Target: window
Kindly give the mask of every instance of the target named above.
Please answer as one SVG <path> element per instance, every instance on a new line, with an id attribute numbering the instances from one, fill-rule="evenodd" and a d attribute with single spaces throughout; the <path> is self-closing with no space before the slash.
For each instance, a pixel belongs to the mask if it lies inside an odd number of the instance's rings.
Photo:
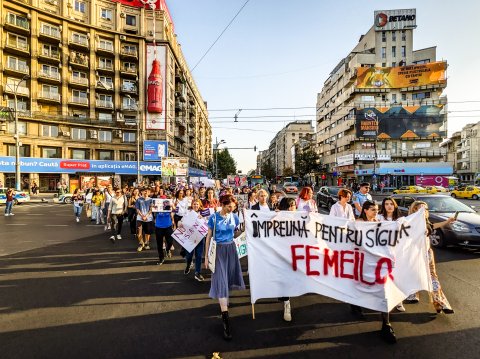
<path id="1" fill-rule="evenodd" d="M 72 100 L 77 103 L 88 104 L 88 95 L 86 91 L 74 90 L 72 90 Z"/>
<path id="2" fill-rule="evenodd" d="M 401 57 L 404 58 L 406 57 L 406 46 L 402 46 L 401 49 Z"/>
<path id="3" fill-rule="evenodd" d="M 136 99 L 128 97 L 123 97 L 123 101 L 122 104 L 124 109 L 136 109 Z"/>
<path id="4" fill-rule="evenodd" d="M 74 0 L 74 10 L 78 12 L 85 13 L 86 11 L 86 5 L 84 1 L 78 0 Z"/>
<path id="5" fill-rule="evenodd" d="M 131 26 L 136 26 L 137 19 L 136 16 L 132 15 L 126 15 L 126 25 Z"/>
<path id="6" fill-rule="evenodd" d="M 122 90 L 132 92 L 136 92 L 136 81 L 132 80 L 127 80 L 123 79 L 122 84 Z M 173 95 L 173 90 L 172 93 Z"/>
<path id="7" fill-rule="evenodd" d="M 83 112 L 75 111 L 71 114 L 72 117 L 82 119 L 86 119 L 87 117 L 87 113 L 82 111 Z"/>
<path id="8" fill-rule="evenodd" d="M 395 103 L 397 102 L 397 95 L 396 94 L 392 94 L 392 102 Z"/>
<path id="9" fill-rule="evenodd" d="M 112 96 L 110 95 L 99 94 L 98 97 L 100 101 L 109 102 L 109 103 L 113 102 Z"/>
<path id="10" fill-rule="evenodd" d="M 87 129 L 79 128 L 72 128 L 71 133 L 71 138 L 74 140 L 85 140 L 87 139 L 86 130 Z"/>
<path id="11" fill-rule="evenodd" d="M 87 74 L 84 72 L 77 71 L 73 71 L 72 73 L 72 77 L 75 78 L 81 79 L 85 79 L 87 78 Z"/>
<path id="12" fill-rule="evenodd" d="M 98 160 L 113 160 L 113 152 L 111 151 L 105 151 L 101 150 L 99 151 L 98 152 Z M 100 132 L 102 132 L 101 130 Z"/>
<path id="13" fill-rule="evenodd" d="M 396 56 L 396 46 L 392 46 L 392 57 L 395 58 Z"/>
<path id="14" fill-rule="evenodd" d="M 22 80 L 17 78 L 8 77 L 6 80 L 5 89 L 13 91 L 13 90 L 17 89 L 17 93 L 18 95 L 25 94 L 29 94 L 29 89 L 28 89 L 26 80 Z M 9 106 L 14 109 L 14 102 L 13 101 L 13 106 Z M 18 105 L 19 110 L 20 109 L 20 105 Z"/>
<path id="15" fill-rule="evenodd" d="M 384 31 L 382 31 L 382 42 L 386 42 L 386 32 Z"/>
<path id="16" fill-rule="evenodd" d="M 104 142 L 111 142 L 112 140 L 112 132 L 110 131 L 100 130 L 98 133 L 98 137 L 99 141 Z"/>
<path id="17" fill-rule="evenodd" d="M 24 50 L 28 50 L 28 42 L 26 37 L 21 36 L 9 33 L 7 39 L 7 44 L 10 46 L 20 49 Z"/>
<path id="18" fill-rule="evenodd" d="M 430 92 L 422 92 L 420 93 L 416 93 L 412 94 L 412 99 L 415 100 L 422 100 L 428 98 L 430 98 Z"/>
<path id="19" fill-rule="evenodd" d="M 26 111 L 28 111 L 28 105 L 29 101 L 26 99 L 17 97 L 17 108 L 19 112 Z M 12 109 L 16 108 L 15 107 L 15 99 L 13 98 L 9 98 L 8 101 L 8 107 Z M 10 79 L 11 78 L 7 79 L 7 84 L 9 79 L 10 81 Z M 21 88 L 21 86 L 18 87 Z"/>
<path id="20" fill-rule="evenodd" d="M 381 96 L 382 101 L 386 101 L 386 96 L 387 95 L 383 94 Z"/>
<path id="21" fill-rule="evenodd" d="M 27 123 L 22 121 L 18 121 L 18 133 L 21 135 L 27 135 Z M 13 122 L 9 122 L 8 125 L 8 133 L 13 134 L 15 133 L 15 123 Z"/>
<path id="22" fill-rule="evenodd" d="M 107 122 L 111 122 L 113 121 L 113 117 L 112 113 L 98 113 L 98 120 L 101 121 Z"/>
<path id="23" fill-rule="evenodd" d="M 135 161 L 136 159 L 136 153 L 134 152 L 121 152 L 121 160 L 124 161 Z"/>
<path id="24" fill-rule="evenodd" d="M 27 18 L 23 16 L 13 13 L 8 13 L 8 15 L 7 19 L 8 23 L 21 27 L 28 29 L 29 27 L 29 23 Z"/>
<path id="25" fill-rule="evenodd" d="M 100 86 L 105 88 L 106 89 L 113 89 L 114 86 L 112 77 L 100 76 L 99 75 L 97 84 Z"/>
<path id="26" fill-rule="evenodd" d="M 113 51 L 113 42 L 110 40 L 100 39 L 99 42 L 99 48 L 105 50 L 109 51 Z"/>
<path id="27" fill-rule="evenodd" d="M 401 32 L 401 39 L 402 41 L 406 41 L 406 32 L 407 31 L 403 30 Z"/>
<path id="28" fill-rule="evenodd" d="M 426 64 L 430 62 L 430 59 L 425 59 L 421 60 L 413 61 L 413 64 Z"/>
<path id="29" fill-rule="evenodd" d="M 131 72 L 135 72 L 137 71 L 137 67 L 135 63 L 125 62 L 123 65 L 123 67 L 124 71 Z"/>
<path id="30" fill-rule="evenodd" d="M 47 137 L 58 137 L 58 126 L 44 125 L 42 125 L 42 136 Z"/>
<path id="31" fill-rule="evenodd" d="M 396 39 L 396 31 L 393 31 L 392 34 L 392 41 L 394 41 L 395 43 Z"/>
<path id="32" fill-rule="evenodd" d="M 402 101 L 406 101 L 407 99 L 407 95 L 404 93 L 402 93 Z"/>
<path id="33" fill-rule="evenodd" d="M 123 132 L 123 142 L 128 142 L 133 143 L 131 142 L 136 142 L 136 133 L 134 132 Z"/>
<path id="34" fill-rule="evenodd" d="M 44 147 L 41 149 L 42 153 L 42 158 L 61 158 L 61 148 L 53 147 Z"/>
<path id="35" fill-rule="evenodd" d="M 45 56 L 53 58 L 59 58 L 59 51 L 58 47 L 54 45 L 44 44 L 43 43 L 42 50 L 42 55 Z"/>
<path id="36" fill-rule="evenodd" d="M 382 63 L 382 67 L 386 67 L 386 63 Z"/>
<path id="37" fill-rule="evenodd" d="M 132 116 L 124 115 L 124 120 L 126 125 L 136 125 L 137 123 L 137 121 L 136 116 Z"/>
<path id="38" fill-rule="evenodd" d="M 394 61 L 393 63 L 392 61 L 392 67 L 396 67 L 397 65 L 398 64 Z"/>
<path id="39" fill-rule="evenodd" d="M 382 47 L 381 50 L 381 58 L 384 59 L 386 58 L 386 47 Z"/>
<path id="40" fill-rule="evenodd" d="M 40 75 L 44 75 L 43 76 L 55 79 L 60 79 L 60 77 L 59 68 L 57 67 L 43 64 L 41 68 L 41 70 Z"/>
<path id="41" fill-rule="evenodd" d="M 72 33 L 72 41 L 75 43 L 87 45 L 88 43 L 88 39 L 87 35 L 78 33 Z"/>
<path id="42" fill-rule="evenodd" d="M 75 159 L 80 160 L 88 159 L 88 150 L 84 149 L 71 149 L 71 159 Z"/>
<path id="43" fill-rule="evenodd" d="M 99 58 L 99 67 L 103 69 L 113 69 L 113 63 L 112 59 L 103 58 Z"/>
<path id="44" fill-rule="evenodd" d="M 113 17 L 113 11 L 110 9 L 103 9 L 103 7 L 100 11 L 100 17 L 105 20 L 111 21 Z"/>
<path id="45" fill-rule="evenodd" d="M 30 145 L 23 145 L 19 147 L 20 152 L 20 156 L 23 157 L 30 157 Z M 15 145 L 8 145 L 8 156 L 16 156 L 16 149 Z"/>

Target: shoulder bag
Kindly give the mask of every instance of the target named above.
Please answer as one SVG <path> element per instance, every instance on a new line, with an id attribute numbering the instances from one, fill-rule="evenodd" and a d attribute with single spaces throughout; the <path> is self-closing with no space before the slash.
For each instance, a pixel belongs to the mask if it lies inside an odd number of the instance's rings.
<path id="1" fill-rule="evenodd" d="M 215 271 L 216 254 L 216 250 L 217 244 L 215 239 L 216 229 L 216 223 L 217 219 L 216 212 L 214 212 L 214 227 L 213 232 L 208 251 L 208 266 L 212 273 L 216 272 Z"/>

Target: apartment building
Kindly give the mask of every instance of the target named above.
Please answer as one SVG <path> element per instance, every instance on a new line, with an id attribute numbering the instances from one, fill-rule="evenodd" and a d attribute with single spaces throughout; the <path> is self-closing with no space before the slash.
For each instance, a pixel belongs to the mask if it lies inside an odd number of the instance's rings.
<path id="1" fill-rule="evenodd" d="M 159 177 L 159 162 L 143 162 L 143 140 L 162 142 L 167 150 L 162 155 L 188 158 L 191 176 L 206 175 L 207 163 L 212 160 L 212 136 L 206 105 L 190 73 L 174 31 L 173 23 L 164 0 L 158 0 L 155 15 L 138 0 L 0 0 L 0 35 L 2 39 L 0 77 L 1 88 L 0 117 L 0 181 L 9 186 L 14 186 L 15 141 L 14 134 L 18 132 L 21 144 L 20 148 L 22 181 L 24 187 L 36 180 L 42 191 L 54 190 L 58 180 L 78 185 L 82 175 L 107 175 L 115 178 L 116 182 L 131 183 L 136 179 L 138 158 L 140 174 L 151 179 Z M 152 73 L 152 55 L 159 61 L 161 68 L 161 81 L 155 82 L 161 95 L 161 104 L 153 113 L 150 109 L 147 79 Z M 154 27 L 157 50 L 153 52 Z M 18 115 L 18 129 L 13 120 Z M 141 146 L 137 155 L 137 140 Z"/>
<path id="2" fill-rule="evenodd" d="M 360 36 L 358 43 L 332 70 L 317 97 L 317 148 L 328 183 L 336 183 L 340 175 L 343 183 L 357 181 L 382 181 L 388 186 L 416 184 L 426 175 L 437 175 L 448 176 L 452 174 L 451 166 L 445 164 L 447 151 L 439 145 L 446 136 L 447 98 L 441 94 L 447 85 L 445 73 L 447 65 L 445 61 L 436 61 L 436 46 L 413 50 L 414 32 L 417 26 L 415 9 L 374 11 L 373 25 L 365 34 Z M 430 163 L 424 166 L 412 164 L 419 163 Z"/>
<path id="3" fill-rule="evenodd" d="M 473 183 L 476 181 L 480 181 L 480 122 L 464 126 L 460 132 L 460 139 L 457 145 L 456 152 L 456 156 L 457 162 L 455 167 L 457 176 L 459 178 L 459 182 L 468 183 Z"/>

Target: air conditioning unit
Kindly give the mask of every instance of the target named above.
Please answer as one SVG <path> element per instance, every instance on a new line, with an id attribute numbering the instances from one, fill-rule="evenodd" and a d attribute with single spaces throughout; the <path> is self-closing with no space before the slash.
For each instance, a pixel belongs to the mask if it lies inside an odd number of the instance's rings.
<path id="1" fill-rule="evenodd" d="M 122 131 L 120 130 L 114 130 L 113 133 L 115 137 L 120 138 L 122 137 Z"/>
<path id="2" fill-rule="evenodd" d="M 97 130 L 89 130 L 89 134 L 91 139 L 96 139 L 98 138 L 98 134 Z"/>
<path id="3" fill-rule="evenodd" d="M 124 35 L 120 35 L 120 40 L 125 41 L 126 41 L 126 36 Z"/>

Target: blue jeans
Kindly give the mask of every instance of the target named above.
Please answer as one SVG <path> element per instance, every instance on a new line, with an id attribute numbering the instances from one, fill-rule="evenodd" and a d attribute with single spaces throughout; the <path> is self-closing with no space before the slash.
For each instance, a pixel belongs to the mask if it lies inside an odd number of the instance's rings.
<path id="1" fill-rule="evenodd" d="M 200 273 L 201 271 L 202 259 L 205 243 L 205 237 L 194 249 L 193 251 L 186 254 L 186 261 L 188 265 L 192 262 L 193 256 L 195 253 L 195 273 Z"/>
<path id="2" fill-rule="evenodd" d="M 13 205 L 13 201 L 9 201 L 11 202 L 6 202 L 5 213 L 6 214 L 10 214 L 12 210 Z"/>
<path id="3" fill-rule="evenodd" d="M 76 205 L 73 206 L 74 210 L 75 217 L 80 218 L 83 208 L 83 206 L 74 206 Z"/>

